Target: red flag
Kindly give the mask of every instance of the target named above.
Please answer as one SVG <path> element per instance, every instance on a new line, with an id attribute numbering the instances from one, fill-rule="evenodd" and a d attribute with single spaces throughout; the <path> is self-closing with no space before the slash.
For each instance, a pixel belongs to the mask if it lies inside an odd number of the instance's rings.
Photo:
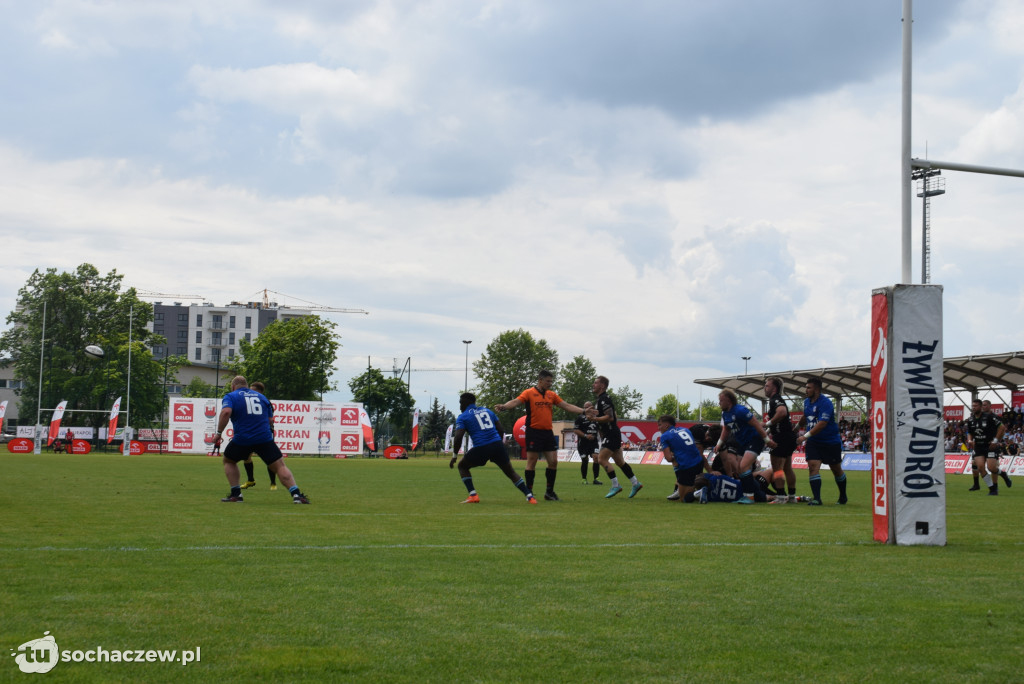
<path id="1" fill-rule="evenodd" d="M 108 419 L 109 421 L 107 443 L 109 444 L 114 438 L 115 433 L 118 420 L 121 400 L 119 396 L 114 403 Z"/>
<path id="2" fill-rule="evenodd" d="M 5 401 L 0 402 L 0 432 L 2 432 L 2 428 L 7 407 L 8 404 L 8 400 L 3 400 Z"/>
<path id="3" fill-rule="evenodd" d="M 363 432 L 363 441 L 368 446 L 371 451 L 375 450 L 374 436 L 372 426 L 368 414 L 364 408 L 360 407 L 360 422 Z"/>
<path id="4" fill-rule="evenodd" d="M 61 422 L 68 402 L 65 400 L 59 403 L 52 416 L 48 436 L 47 446 L 50 446 L 54 440 L 58 437 Z"/>
<path id="5" fill-rule="evenodd" d="M 418 443 L 419 413 L 419 409 L 415 409 L 413 414 L 412 429 L 412 438 L 410 450 L 411 451 L 415 450 Z"/>

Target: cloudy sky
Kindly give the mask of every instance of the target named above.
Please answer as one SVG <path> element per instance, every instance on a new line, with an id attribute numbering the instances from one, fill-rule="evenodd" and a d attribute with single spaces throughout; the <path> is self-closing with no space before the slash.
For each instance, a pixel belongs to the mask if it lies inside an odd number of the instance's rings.
<path id="1" fill-rule="evenodd" d="M 71 269 L 83 262 L 124 274 L 126 285 L 157 292 L 201 295 L 214 303 L 253 299 L 264 289 L 329 306 L 367 309 L 370 316 L 334 314 L 344 346 L 336 370 L 339 400 L 349 398 L 347 380 L 371 363 L 386 370 L 412 357 L 412 393 L 423 407 L 433 395 L 456 407 L 468 346 L 470 363 L 500 332 L 521 327 L 549 341 L 564 362 L 584 354 L 615 384 L 642 390 L 647 407 L 667 392 L 696 403 L 702 392 L 692 379 L 742 373 L 747 355 L 751 372 L 868 362 L 870 291 L 900 281 L 900 0 L 675 0 L 537 2 L 533 0 L 159 1 L 0 0 L 0 255 L 0 316 L 5 318 L 33 269 Z M 1024 169 L 1024 7 L 1013 0 L 930 0 L 915 4 L 913 157 Z M 1024 180 L 946 171 L 947 194 L 933 201 L 932 281 L 944 285 L 945 354 L 994 353 L 1023 348 Z M 914 201 L 914 282 L 920 281 L 920 202 Z"/>

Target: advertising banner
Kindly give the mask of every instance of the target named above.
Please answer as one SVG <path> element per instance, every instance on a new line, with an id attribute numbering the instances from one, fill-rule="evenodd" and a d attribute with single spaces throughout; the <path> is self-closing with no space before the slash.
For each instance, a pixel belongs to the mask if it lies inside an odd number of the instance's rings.
<path id="1" fill-rule="evenodd" d="M 895 543 L 901 545 L 946 545 L 943 398 L 942 287 L 933 285 L 898 285 L 886 290 L 889 301 L 889 338 L 887 344 L 888 385 L 887 398 L 888 406 L 886 440 L 890 448 L 886 474 L 892 530 Z"/>
<path id="2" fill-rule="evenodd" d="M 889 330 L 889 299 L 887 290 L 876 290 L 872 296 L 871 354 L 872 362 L 871 378 L 872 482 L 873 524 L 873 540 L 885 543 L 890 542 L 892 530 L 890 526 L 887 464 L 889 456 L 887 446 L 888 350 Z"/>
<path id="3" fill-rule="evenodd" d="M 285 454 L 358 455 L 363 450 L 362 430 L 359 420 L 360 403 L 304 402 L 279 402 L 271 400 L 274 412 L 274 439 Z M 208 453 L 211 449 L 216 437 L 220 399 L 175 398 L 171 400 L 169 414 L 172 418 L 170 425 L 171 450 L 187 453 Z M 230 421 L 224 434 L 225 444 L 230 441 L 233 431 Z"/>
<path id="4" fill-rule="evenodd" d="M 965 406 L 961 405 L 948 405 L 943 407 L 943 417 L 946 422 L 960 422 L 964 420 L 965 412 Z"/>

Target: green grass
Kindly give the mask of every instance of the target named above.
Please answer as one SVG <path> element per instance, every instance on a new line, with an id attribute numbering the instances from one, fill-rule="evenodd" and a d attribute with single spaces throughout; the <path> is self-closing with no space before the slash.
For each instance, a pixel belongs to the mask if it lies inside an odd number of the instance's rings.
<path id="1" fill-rule="evenodd" d="M 466 491 L 445 460 L 388 461 L 289 459 L 289 463 L 314 505 L 294 506 L 285 491 L 268 492 L 264 468 L 244 504 L 221 504 L 227 489 L 219 461 L 207 457 L 3 455 L 0 503 L 0 641 L 9 651 L 49 630 L 62 650 L 202 648 L 200 664 L 57 664 L 45 681 L 317 681 L 428 682 L 469 681 L 692 682 L 1009 682 L 1024 679 L 1024 482 L 994 498 L 967 491 L 969 477 L 949 476 L 947 547 L 893 547 L 872 543 L 867 473 L 850 473 L 851 503 L 844 507 L 696 505 L 669 504 L 672 472 L 662 465 L 637 468 L 647 487 L 634 499 L 603 499 L 606 488 L 579 485 L 578 466 L 563 464 L 557 488 L 563 501 L 530 506 L 493 465 L 474 471 L 481 505 L 459 505 Z M 0 663 L 0 682 L 24 679 L 11 657 Z M 835 485 L 825 474 L 824 500 L 835 501 Z M 806 473 L 800 473 L 800 492 L 807 494 Z"/>

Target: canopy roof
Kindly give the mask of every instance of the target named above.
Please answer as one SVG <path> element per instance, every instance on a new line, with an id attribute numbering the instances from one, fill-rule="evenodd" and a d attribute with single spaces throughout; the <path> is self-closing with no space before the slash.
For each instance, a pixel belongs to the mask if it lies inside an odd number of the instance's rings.
<path id="1" fill-rule="evenodd" d="M 871 364 L 768 372 L 695 380 L 696 383 L 718 389 L 731 389 L 739 394 L 762 398 L 765 379 L 774 376 L 781 377 L 786 385 L 784 395 L 803 395 L 803 388 L 809 377 L 818 376 L 823 379 L 823 392 L 836 397 L 855 395 L 870 396 L 871 383 Z M 985 390 L 1018 390 L 1024 383 L 1024 351 L 1006 353 L 955 357 L 945 357 L 944 362 L 944 390 L 975 394 Z"/>

